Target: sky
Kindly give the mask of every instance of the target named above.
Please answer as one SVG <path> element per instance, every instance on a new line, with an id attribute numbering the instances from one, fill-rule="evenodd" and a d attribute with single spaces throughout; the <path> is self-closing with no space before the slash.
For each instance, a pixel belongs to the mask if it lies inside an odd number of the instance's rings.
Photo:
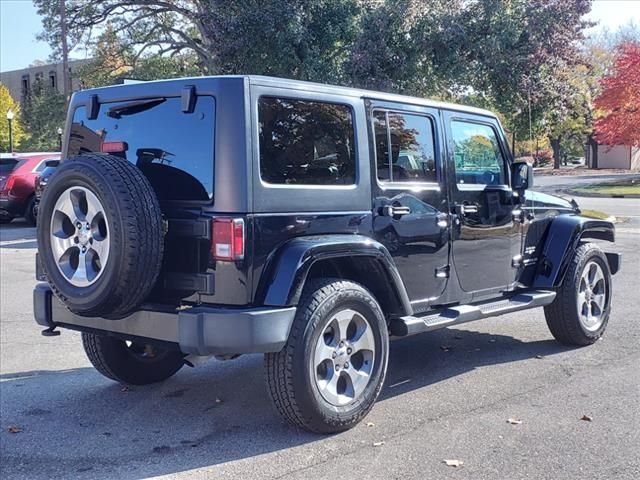
<path id="1" fill-rule="evenodd" d="M 35 36 L 42 28 L 39 16 L 31 0 L 0 0 L 0 71 L 9 71 L 27 67 L 36 60 L 46 60 L 50 53 L 50 49 L 46 43 L 36 41 Z M 640 26 L 640 0 L 594 0 L 591 13 L 587 16 L 590 20 L 598 22 L 598 26 L 594 28 L 594 32 L 603 27 L 614 30 L 632 20 Z M 76 54 L 75 58 L 83 58 Z"/>

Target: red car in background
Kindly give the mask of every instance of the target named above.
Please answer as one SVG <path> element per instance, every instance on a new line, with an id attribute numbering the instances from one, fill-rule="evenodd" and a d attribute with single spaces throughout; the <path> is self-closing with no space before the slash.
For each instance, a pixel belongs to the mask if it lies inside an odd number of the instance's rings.
<path id="1" fill-rule="evenodd" d="M 36 179 L 46 166 L 46 161 L 60 158 L 60 153 L 51 152 L 47 153 L 24 153 L 4 154 L 0 155 L 0 223 L 8 223 L 14 218 L 24 216 L 29 223 L 35 225 L 36 219 L 36 208 L 35 187 Z"/>

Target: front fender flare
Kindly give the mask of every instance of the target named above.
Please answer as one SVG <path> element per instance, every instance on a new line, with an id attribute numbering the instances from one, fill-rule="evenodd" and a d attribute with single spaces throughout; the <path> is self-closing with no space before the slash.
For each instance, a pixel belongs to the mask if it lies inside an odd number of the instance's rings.
<path id="1" fill-rule="evenodd" d="M 402 280 L 391 256 L 387 249 L 380 243 L 368 237 L 360 235 L 335 234 L 319 236 L 299 237 L 289 240 L 278 249 L 266 265 L 259 283 L 256 299 L 260 304 L 268 306 L 292 306 L 297 305 L 308 274 L 313 264 L 321 260 L 342 258 L 365 257 L 375 258 L 383 268 L 390 286 L 393 290 L 405 314 L 412 314 L 412 308 Z"/>
<path id="2" fill-rule="evenodd" d="M 553 219 L 548 228 L 544 245 L 533 284 L 533 288 L 554 288 L 560 286 L 563 280 L 574 253 L 582 239 L 589 238 L 615 242 L 615 228 L 612 222 L 604 220 L 592 219 L 576 215 L 559 215 Z"/>

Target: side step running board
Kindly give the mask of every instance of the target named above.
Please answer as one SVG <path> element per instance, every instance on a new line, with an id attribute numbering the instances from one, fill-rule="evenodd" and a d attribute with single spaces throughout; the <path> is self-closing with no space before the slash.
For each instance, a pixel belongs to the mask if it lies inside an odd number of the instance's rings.
<path id="1" fill-rule="evenodd" d="M 395 336 L 406 336 L 434 330 L 445 327 L 526 309 L 548 305 L 555 299 L 556 292 L 550 291 L 529 291 L 524 293 L 520 293 L 513 296 L 495 301 L 472 305 L 463 305 L 450 307 L 422 316 L 406 316 L 392 320 L 390 327 L 391 334 Z"/>

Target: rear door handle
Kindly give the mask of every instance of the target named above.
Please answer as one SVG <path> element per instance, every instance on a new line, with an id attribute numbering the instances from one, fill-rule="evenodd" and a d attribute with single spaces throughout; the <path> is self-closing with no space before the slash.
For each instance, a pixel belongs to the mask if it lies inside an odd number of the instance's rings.
<path id="1" fill-rule="evenodd" d="M 406 215 L 411 213 L 410 208 L 406 206 L 400 206 L 386 205 L 382 207 L 382 215 L 392 217 L 397 216 L 401 216 Z"/>
<path id="2" fill-rule="evenodd" d="M 465 204 L 456 204 L 454 208 L 455 209 L 455 213 L 460 216 L 464 216 L 466 214 L 473 213 L 477 213 L 478 211 L 478 207 L 477 205 Z"/>

